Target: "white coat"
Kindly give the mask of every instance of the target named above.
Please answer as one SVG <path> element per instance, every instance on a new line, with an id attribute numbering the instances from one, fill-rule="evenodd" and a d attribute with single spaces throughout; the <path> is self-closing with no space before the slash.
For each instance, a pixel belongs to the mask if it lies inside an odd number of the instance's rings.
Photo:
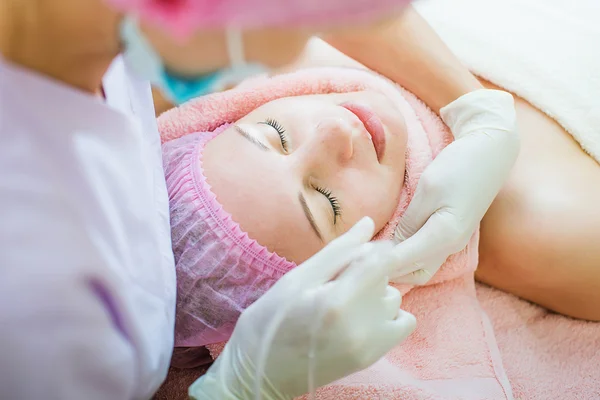
<path id="1" fill-rule="evenodd" d="M 113 63 L 104 80 L 105 101 L 0 60 L 0 399 L 113 400 L 145 399 L 151 397 L 166 376 L 172 350 L 175 306 L 175 271 L 170 239 L 168 200 L 162 167 L 160 143 L 149 84 L 131 77 L 120 58 Z"/>

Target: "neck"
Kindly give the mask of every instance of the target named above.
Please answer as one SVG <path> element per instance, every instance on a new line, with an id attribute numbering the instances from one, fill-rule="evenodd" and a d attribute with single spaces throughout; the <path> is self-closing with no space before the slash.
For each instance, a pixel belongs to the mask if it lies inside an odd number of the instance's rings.
<path id="1" fill-rule="evenodd" d="M 103 77 L 110 64 L 120 51 L 120 41 L 118 33 L 118 27 L 121 16 L 103 5 L 102 0 L 0 0 L 0 53 L 8 61 L 47 76 L 84 91 L 97 94 L 101 87 Z"/>

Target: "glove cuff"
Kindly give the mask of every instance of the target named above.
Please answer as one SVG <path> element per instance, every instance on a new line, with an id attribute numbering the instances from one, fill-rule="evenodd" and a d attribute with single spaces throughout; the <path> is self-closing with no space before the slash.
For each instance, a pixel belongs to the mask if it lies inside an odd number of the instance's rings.
<path id="1" fill-rule="evenodd" d="M 238 368 L 234 366 L 227 347 L 225 349 L 204 375 L 197 380 L 189 387 L 188 392 L 190 399 L 199 400 L 210 400 L 214 399 L 233 400 L 243 400 L 240 389 L 244 385 L 240 385 L 237 379 Z"/>
<path id="2" fill-rule="evenodd" d="M 246 357 L 246 355 L 234 346 L 228 343 L 224 350 L 211 367 L 205 374 L 190 386 L 188 393 L 191 399 L 198 400 L 212 400 L 216 399 L 231 400 L 244 400 L 253 399 L 256 394 L 254 391 L 255 366 L 252 361 Z M 268 377 L 263 377 L 260 399 L 265 400 L 291 400 L 293 397 L 286 396 L 278 391 L 271 383 Z"/>
<path id="3" fill-rule="evenodd" d="M 465 94 L 440 110 L 440 115 L 445 124 L 449 127 L 456 140 L 475 130 L 484 129 L 491 129 L 514 132 L 516 125 L 516 114 L 514 100 L 513 96 L 509 93 L 501 90 L 485 89 L 481 89 Z"/>

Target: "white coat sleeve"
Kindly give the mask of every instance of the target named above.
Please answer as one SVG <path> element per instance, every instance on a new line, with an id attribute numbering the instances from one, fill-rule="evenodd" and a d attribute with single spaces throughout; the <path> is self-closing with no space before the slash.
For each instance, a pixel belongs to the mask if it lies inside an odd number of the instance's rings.
<path id="1" fill-rule="evenodd" d="M 93 232 L 89 231 L 61 194 L 38 185 L 30 185 L 25 181 L 4 175 L 0 182 L 0 291 L 0 399 L 25 400 L 34 399 L 57 400 L 81 399 L 92 400 L 128 400 L 134 398 L 137 369 L 135 351 L 121 326 L 119 305 L 115 303 L 114 289 L 111 285 L 110 272 L 91 244 Z"/>

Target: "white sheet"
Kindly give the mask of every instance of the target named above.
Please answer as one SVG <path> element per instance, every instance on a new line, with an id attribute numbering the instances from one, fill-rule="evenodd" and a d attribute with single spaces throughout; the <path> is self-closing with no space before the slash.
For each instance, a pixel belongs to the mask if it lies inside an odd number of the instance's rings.
<path id="1" fill-rule="evenodd" d="M 561 0 L 419 0 L 413 4 L 419 13 L 429 22 L 442 38 L 472 72 L 491 82 L 522 97 L 554 119 L 577 140 L 585 151 L 600 162 L 600 0 L 565 1 Z"/>

